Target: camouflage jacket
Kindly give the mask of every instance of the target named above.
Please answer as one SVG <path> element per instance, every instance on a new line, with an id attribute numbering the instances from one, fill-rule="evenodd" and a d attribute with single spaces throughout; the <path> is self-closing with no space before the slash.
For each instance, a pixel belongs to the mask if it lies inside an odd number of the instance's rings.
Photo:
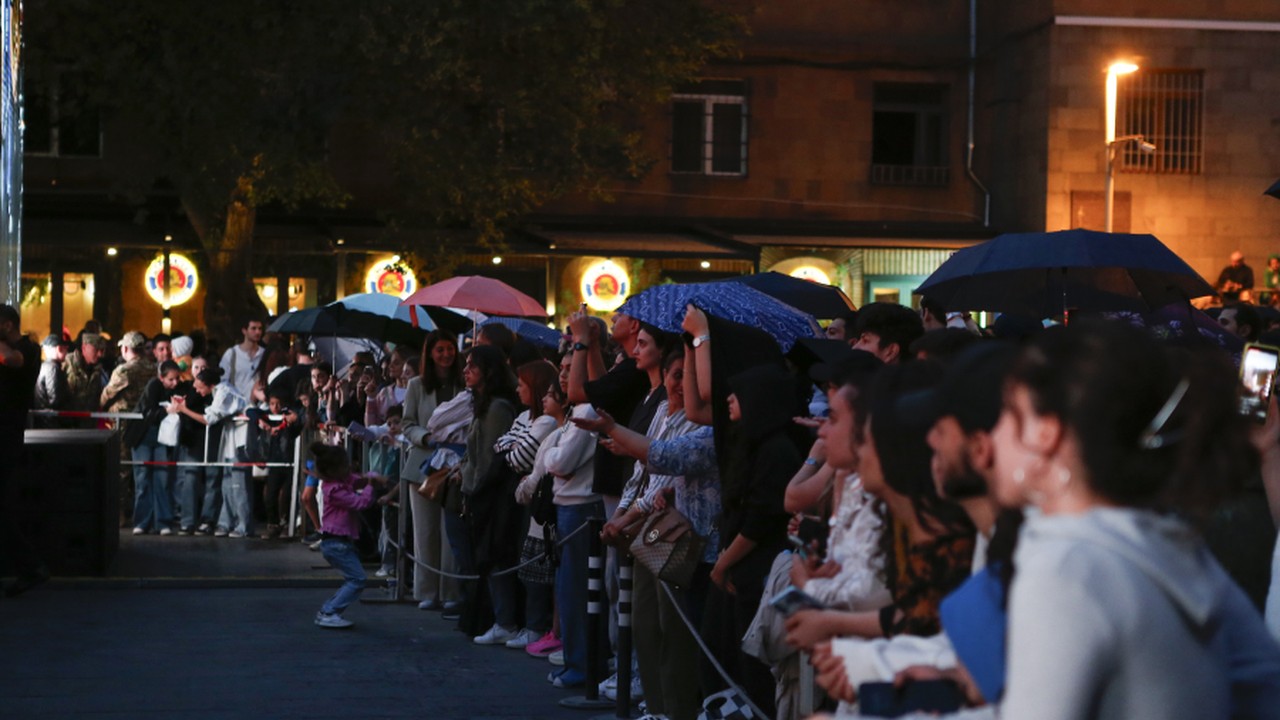
<path id="1" fill-rule="evenodd" d="M 135 358 L 116 367 L 107 384 L 100 394 L 100 406 L 107 412 L 130 412 L 134 410 L 148 381 L 156 376 L 157 366 L 151 361 L 141 358 Z"/>
<path id="2" fill-rule="evenodd" d="M 63 361 L 70 393 L 70 402 L 66 405 L 69 410 L 96 411 L 100 408 L 99 403 L 102 390 L 105 383 L 105 374 L 99 366 L 87 366 L 78 348 Z"/>

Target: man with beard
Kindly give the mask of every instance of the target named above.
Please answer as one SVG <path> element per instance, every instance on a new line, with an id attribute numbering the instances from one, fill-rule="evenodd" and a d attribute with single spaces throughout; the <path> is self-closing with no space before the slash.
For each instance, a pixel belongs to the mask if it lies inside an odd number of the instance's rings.
<path id="1" fill-rule="evenodd" d="M 107 344 L 100 334 L 86 332 L 81 335 L 79 348 L 67 356 L 63 366 L 65 371 L 71 398 L 68 409 L 93 412 L 100 410 L 101 394 L 109 379 L 101 364 Z M 91 428 L 95 423 L 91 422 L 86 425 Z"/>

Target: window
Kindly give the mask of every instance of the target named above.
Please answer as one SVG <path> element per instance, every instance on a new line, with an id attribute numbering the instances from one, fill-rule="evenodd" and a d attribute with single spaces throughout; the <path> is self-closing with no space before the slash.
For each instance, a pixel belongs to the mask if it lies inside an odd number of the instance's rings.
<path id="1" fill-rule="evenodd" d="M 45 82 L 27 81 L 24 87 L 24 150 L 25 154 L 67 157 L 100 157 L 102 145 L 99 111 L 87 95 L 85 77 L 78 73 L 63 71 L 51 75 Z"/>
<path id="2" fill-rule="evenodd" d="M 677 173 L 742 176 L 747 172 L 747 125 L 746 82 L 739 80 L 707 80 L 685 87 L 673 95 L 672 112 L 671 171 Z"/>
<path id="3" fill-rule="evenodd" d="M 871 183 L 881 185 L 945 186 L 949 180 L 946 116 L 947 86 L 938 84 L 902 83 L 877 83 L 874 88 L 872 134 Z"/>
<path id="4" fill-rule="evenodd" d="M 1121 145 L 1117 154 L 1119 169 L 1123 171 L 1172 174 L 1199 174 L 1202 166 L 1202 119 L 1203 73 L 1199 71 L 1164 71 L 1140 70 L 1134 74 L 1119 76 L 1117 90 L 1117 136 L 1140 135 L 1155 146 L 1154 152 L 1144 153 L 1136 143 L 1129 142 Z"/>

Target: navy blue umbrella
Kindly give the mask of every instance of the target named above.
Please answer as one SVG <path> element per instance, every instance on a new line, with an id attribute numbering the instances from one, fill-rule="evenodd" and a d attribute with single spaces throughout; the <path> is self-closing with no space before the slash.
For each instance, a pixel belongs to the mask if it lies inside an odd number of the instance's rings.
<path id="1" fill-rule="evenodd" d="M 1108 233 L 1075 229 L 1055 232 L 1007 234 L 959 251 L 941 265 L 915 292 L 938 301 L 949 310 L 987 310 L 1052 318 L 1068 309 L 1148 312 L 1172 303 L 1215 293 L 1213 288 L 1187 264 L 1152 235 Z"/>
<path id="2" fill-rule="evenodd" d="M 619 308 L 618 312 L 639 319 L 667 332 L 680 332 L 687 305 L 692 304 L 711 315 L 761 329 L 774 338 L 785 353 L 801 337 L 821 337 L 821 331 L 813 317 L 783 302 L 740 283 L 724 282 L 658 285 L 632 297 Z"/>
<path id="3" fill-rule="evenodd" d="M 771 271 L 752 275 L 745 275 L 726 279 L 721 282 L 736 282 L 744 284 L 790 305 L 819 319 L 830 319 L 839 317 L 850 311 L 855 309 L 853 302 L 840 288 Z"/>
<path id="4" fill-rule="evenodd" d="M 553 349 L 558 349 L 562 336 L 560 332 L 541 323 L 523 318 L 499 317 L 491 317 L 481 323 L 481 327 L 497 324 L 505 326 L 520 337 L 529 341 L 536 345 Z"/>
<path id="5" fill-rule="evenodd" d="M 1280 180 L 1278 180 L 1270 186 L 1264 193 L 1264 194 L 1275 198 L 1280 199 Z"/>

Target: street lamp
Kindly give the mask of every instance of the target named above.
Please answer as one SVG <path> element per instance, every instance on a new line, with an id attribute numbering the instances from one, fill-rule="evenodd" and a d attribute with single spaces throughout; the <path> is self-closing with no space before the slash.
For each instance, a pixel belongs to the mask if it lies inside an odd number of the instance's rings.
<path id="1" fill-rule="evenodd" d="M 1117 144 L 1128 142 L 1137 142 L 1141 150 L 1146 153 L 1154 152 L 1156 148 L 1141 135 L 1127 135 L 1116 138 L 1117 88 L 1119 75 L 1131 74 L 1139 69 L 1137 65 L 1127 61 L 1119 61 L 1108 66 L 1105 90 L 1105 136 L 1106 158 L 1105 203 L 1105 231 L 1110 233 L 1113 229 L 1114 183 L 1114 163 Z"/>

